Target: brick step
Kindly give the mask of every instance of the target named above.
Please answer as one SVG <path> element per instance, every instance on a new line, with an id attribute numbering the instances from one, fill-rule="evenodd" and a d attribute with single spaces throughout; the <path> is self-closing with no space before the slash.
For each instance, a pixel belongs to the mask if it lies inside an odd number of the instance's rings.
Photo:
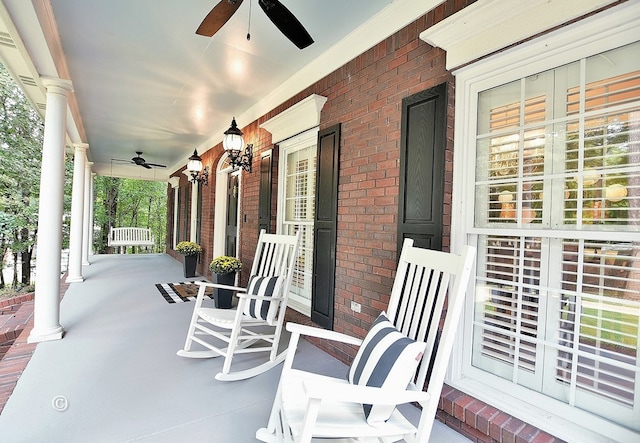
<path id="1" fill-rule="evenodd" d="M 14 339 L 9 339 L 6 337 L 4 338 L 0 337 L 0 363 L 6 354 L 11 348 L 15 341 L 15 337 Z M 20 335 L 21 334 L 23 330 L 21 329 L 22 330 L 17 330 L 15 331 L 16 335 L 16 337 Z"/>
<path id="2" fill-rule="evenodd" d="M 17 310 L 11 314 L 7 314 L 0 316 L 0 346 L 4 347 L 5 345 L 12 344 L 24 329 L 27 324 L 31 319 L 33 315 L 33 301 L 23 301 Z"/>
<path id="3" fill-rule="evenodd" d="M 0 334 L 5 333 L 7 337 L 12 335 L 16 337 L 11 340 L 11 344 L 0 345 L 0 352 L 4 353 L 0 359 L 0 414 L 12 393 L 19 378 L 36 348 L 36 344 L 28 344 L 27 339 L 33 324 L 33 301 L 23 302 L 17 311 L 13 314 L 12 327 L 9 331 L 1 330 Z"/>
<path id="4" fill-rule="evenodd" d="M 17 305 L 21 305 L 23 302 L 30 301 L 34 300 L 34 293 L 33 292 L 29 293 L 25 293 L 10 298 L 0 299 L 0 311 L 4 310 L 5 308 Z"/>
<path id="5" fill-rule="evenodd" d="M 0 312 L 0 328 L 2 328 L 5 323 L 10 319 L 13 317 L 13 312 L 10 313 Z"/>

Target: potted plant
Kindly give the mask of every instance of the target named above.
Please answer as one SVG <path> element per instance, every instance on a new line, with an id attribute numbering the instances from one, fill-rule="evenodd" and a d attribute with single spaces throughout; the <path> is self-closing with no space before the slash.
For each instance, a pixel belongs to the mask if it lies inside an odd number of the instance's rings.
<path id="1" fill-rule="evenodd" d="M 242 262 L 238 258 L 230 256 L 218 256 L 210 263 L 209 268 L 211 270 L 214 283 L 222 284 L 231 286 L 235 284 L 235 275 L 237 271 L 241 270 L 242 266 Z M 225 289 L 216 288 L 214 295 L 215 306 L 218 308 L 231 308 L 232 306 L 233 295 L 234 291 Z"/>
<path id="2" fill-rule="evenodd" d="M 202 247 L 198 243 L 187 241 L 182 241 L 177 244 L 175 251 L 183 255 L 184 255 L 183 266 L 184 264 L 184 275 L 186 278 L 191 277 L 195 277 L 196 273 L 196 268 L 199 254 L 203 253 L 202 252 Z"/>

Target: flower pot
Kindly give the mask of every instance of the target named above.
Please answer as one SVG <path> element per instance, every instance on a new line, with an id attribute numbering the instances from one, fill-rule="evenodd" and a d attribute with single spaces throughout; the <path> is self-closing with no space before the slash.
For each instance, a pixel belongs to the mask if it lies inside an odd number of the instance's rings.
<path id="1" fill-rule="evenodd" d="M 232 307 L 233 297 L 235 291 L 226 289 L 215 288 L 214 297 L 215 307 L 221 309 L 228 309 Z M 212 273 L 214 283 L 233 286 L 235 283 L 235 273 L 219 274 Z"/>
<path id="2" fill-rule="evenodd" d="M 184 277 L 187 278 L 196 276 L 196 269 L 197 265 L 198 257 L 197 255 L 185 255 L 184 258 L 183 263 Z"/>

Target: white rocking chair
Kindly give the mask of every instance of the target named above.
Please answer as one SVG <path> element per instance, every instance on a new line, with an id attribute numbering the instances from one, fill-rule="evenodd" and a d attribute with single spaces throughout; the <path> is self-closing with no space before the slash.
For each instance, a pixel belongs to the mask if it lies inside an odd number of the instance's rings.
<path id="1" fill-rule="evenodd" d="M 216 374 L 215 379 L 227 381 L 246 379 L 265 372 L 283 361 L 287 350 L 277 353 L 294 269 L 299 250 L 301 232 L 294 235 L 282 235 L 268 234 L 261 230 L 247 288 L 203 282 L 193 282 L 200 285 L 184 348 L 177 352 L 178 356 L 194 358 L 208 358 L 221 356 L 225 358 L 222 371 Z M 219 309 L 203 307 L 204 296 L 206 287 L 229 289 L 237 291 L 238 303 L 237 309 Z M 248 369 L 231 372 L 231 367 L 233 356 L 240 353 L 270 352 L 268 361 Z M 194 342 L 208 348 L 205 350 L 192 350 Z M 262 346 L 252 346 L 260 342 Z"/>
<path id="2" fill-rule="evenodd" d="M 290 442 L 305 443 L 313 441 L 358 441 L 393 442 L 403 440 L 414 443 L 426 443 L 429 439 L 462 308 L 475 254 L 475 248 L 466 246 L 460 256 L 442 252 L 413 247 L 413 240 L 407 239 L 404 243 L 391 295 L 388 311 L 388 319 L 381 313 L 364 340 L 331 331 L 290 323 L 286 327 L 292 332 L 289 347 L 268 425 L 256 431 L 256 437 L 263 442 Z M 335 378 L 303 371 L 292 367 L 300 335 L 312 336 L 360 346 L 347 378 Z M 396 409 L 397 405 L 416 401 L 422 409 L 417 428 Z M 438 332 L 442 311 L 446 311 L 442 331 Z M 445 309 L 445 299 L 448 291 L 448 301 Z M 421 389 L 428 383 L 426 392 Z"/>

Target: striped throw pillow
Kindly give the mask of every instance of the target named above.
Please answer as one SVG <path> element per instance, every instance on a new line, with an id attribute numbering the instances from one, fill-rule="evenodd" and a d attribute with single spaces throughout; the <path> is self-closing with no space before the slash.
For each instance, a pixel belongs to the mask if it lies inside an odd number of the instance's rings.
<path id="1" fill-rule="evenodd" d="M 282 282 L 282 278 L 278 276 L 266 277 L 256 276 L 252 276 L 249 281 L 247 293 L 251 295 L 256 295 L 270 297 L 279 292 Z M 275 314 L 275 310 L 270 308 L 271 302 L 267 300 L 262 300 L 250 299 L 245 303 L 243 313 L 247 316 L 257 319 L 272 321 Z"/>
<path id="2" fill-rule="evenodd" d="M 395 390 L 405 390 L 412 379 L 426 347 L 426 343 L 414 341 L 397 330 L 387 317 L 385 312 L 382 312 L 370 328 L 348 372 L 348 381 L 352 384 Z M 395 409 L 394 405 L 372 405 L 364 404 L 363 409 L 368 423 L 373 424 L 388 420 Z"/>

